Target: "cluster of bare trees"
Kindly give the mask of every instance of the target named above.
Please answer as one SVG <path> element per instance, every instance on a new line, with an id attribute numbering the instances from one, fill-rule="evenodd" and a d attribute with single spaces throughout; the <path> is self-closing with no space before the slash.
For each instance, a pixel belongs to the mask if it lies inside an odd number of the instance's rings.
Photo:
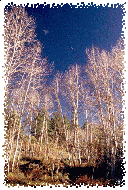
<path id="1" fill-rule="evenodd" d="M 15 153 L 13 159 L 13 167 L 15 162 L 17 155 L 20 155 L 20 149 L 22 146 L 22 137 L 21 132 L 23 129 L 25 130 L 24 126 L 29 125 L 31 131 L 31 128 L 33 117 L 36 113 L 39 107 L 40 103 L 40 92 L 45 86 L 44 82 L 44 78 L 48 71 L 47 66 L 47 60 L 41 58 L 41 54 L 42 48 L 40 42 L 36 39 L 35 30 L 35 26 L 34 22 L 31 17 L 28 17 L 27 14 L 22 6 L 18 7 L 14 6 L 10 9 L 5 10 L 5 42 L 6 60 L 5 65 L 6 69 L 7 85 L 6 91 L 7 95 L 6 106 L 6 117 L 10 119 L 10 113 L 11 115 L 14 111 L 16 116 L 19 118 L 15 117 L 13 123 L 14 126 L 9 125 L 7 129 L 8 137 L 8 158 L 10 161 L 11 151 L 12 149 L 14 136 L 17 130 Z M 29 142 L 31 141 L 31 137 L 29 134 Z"/>
<path id="2" fill-rule="evenodd" d="M 69 68 L 64 74 L 57 73 L 53 80 L 51 85 L 46 85 L 46 77 L 50 69 L 46 59 L 41 57 L 41 53 L 42 49 L 41 44 L 36 38 L 35 31 L 35 24 L 32 18 L 28 16 L 23 7 L 12 6 L 12 7 L 5 10 L 5 45 L 6 59 L 5 64 L 7 81 L 5 105 L 5 122 L 6 134 L 5 149 L 8 160 L 8 173 L 10 170 L 10 162 L 11 164 L 12 172 L 16 163 L 18 163 L 22 150 L 29 153 L 29 157 L 35 155 L 39 147 L 39 154 L 43 152 L 47 160 L 50 154 L 50 148 L 53 148 L 54 144 L 58 150 L 61 146 L 61 153 L 66 152 L 69 159 L 77 159 L 81 165 L 81 158 L 85 157 L 88 161 L 94 158 L 95 154 L 95 160 L 105 151 L 114 161 L 118 150 L 122 148 L 122 142 L 123 138 L 122 129 L 123 131 L 122 104 L 123 90 L 122 86 L 123 80 L 123 43 L 120 39 L 115 47 L 109 52 L 93 47 L 91 50 L 87 49 L 88 62 L 83 69 L 77 64 Z M 66 116 L 71 112 L 72 116 L 71 122 L 65 115 L 64 106 L 67 107 Z M 85 123 L 83 127 L 80 126 L 79 121 L 81 114 L 84 119 Z"/>

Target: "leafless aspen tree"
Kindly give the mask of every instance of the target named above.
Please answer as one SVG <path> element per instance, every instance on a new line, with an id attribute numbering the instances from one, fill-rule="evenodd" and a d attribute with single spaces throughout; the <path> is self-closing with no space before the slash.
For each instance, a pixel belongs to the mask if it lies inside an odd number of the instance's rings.
<path id="1" fill-rule="evenodd" d="M 121 130 L 122 122 L 121 118 L 122 100 L 123 92 L 121 88 L 121 87 L 123 80 L 123 54 L 124 54 L 121 40 L 120 40 L 117 45 L 116 47 L 112 48 L 112 50 L 110 53 L 103 50 L 101 52 L 96 48 L 92 47 L 91 51 L 87 50 L 86 52 L 88 56 L 89 62 L 86 68 L 86 72 L 87 72 L 91 82 L 94 86 L 93 90 L 94 94 L 94 103 L 96 110 L 98 113 L 99 119 L 103 128 L 104 136 L 104 142 L 107 149 L 107 154 L 110 153 L 115 156 L 117 150 L 117 146 L 122 142 L 117 140 L 120 139 L 119 134 L 121 135 Z"/>
<path id="2" fill-rule="evenodd" d="M 41 52 L 42 47 L 39 41 L 35 40 L 36 35 L 35 34 L 35 24 L 31 17 L 28 17 L 24 7 L 20 6 L 21 7 L 12 6 L 10 10 L 5 10 L 5 38 L 6 60 L 5 65 L 6 71 L 5 75 L 7 78 L 7 87 L 6 91 L 9 98 L 10 104 L 6 109 L 10 109 L 15 106 L 17 113 L 19 117 L 19 124 L 17 138 L 16 147 L 13 160 L 12 169 L 14 168 L 15 161 L 19 151 L 20 135 L 22 127 L 22 121 L 26 118 L 27 120 L 30 111 L 30 119 L 27 124 L 31 127 L 32 118 L 34 113 L 32 110 L 34 107 L 33 101 L 35 97 L 38 99 L 38 96 L 33 97 L 36 92 L 38 95 L 38 90 L 39 90 L 47 71 L 47 63 L 46 59 L 41 59 Z M 35 93 L 33 93 L 33 87 Z M 7 110 L 7 115 L 9 111 Z M 14 102 L 14 104 L 11 103 Z"/>
<path id="3" fill-rule="evenodd" d="M 70 104 L 72 108 L 72 112 L 73 116 L 72 118 L 73 124 L 74 135 L 73 140 L 74 147 L 78 147 L 78 151 L 81 151 L 80 150 L 79 143 L 79 132 L 78 113 L 79 105 L 80 99 L 79 101 L 80 91 L 80 85 L 79 74 L 80 70 L 77 64 L 75 65 L 77 66 L 72 66 L 67 72 L 64 76 L 63 81 L 63 94 L 66 98 L 66 101 Z M 79 153 L 80 156 L 80 153 L 80 152 Z"/>

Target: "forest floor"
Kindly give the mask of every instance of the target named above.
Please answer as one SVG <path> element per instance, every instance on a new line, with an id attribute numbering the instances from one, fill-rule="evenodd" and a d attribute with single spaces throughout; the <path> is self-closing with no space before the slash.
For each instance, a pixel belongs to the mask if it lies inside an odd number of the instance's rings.
<path id="1" fill-rule="evenodd" d="M 5 184 L 8 185 L 14 186 L 18 184 L 21 186 L 37 186 L 44 185 L 42 186 L 51 185 L 56 185 L 63 184 L 63 186 L 71 185 L 69 186 L 78 185 L 82 185 L 82 184 L 90 186 L 114 186 L 118 185 L 123 186 L 123 180 L 118 178 L 120 178 L 121 177 L 117 176 L 110 177 L 110 173 L 108 168 L 104 162 L 96 167 L 92 166 L 85 162 L 80 165 L 75 165 L 77 166 L 71 165 L 69 164 L 69 160 L 63 160 L 65 159 L 51 161 L 51 160 L 38 159 L 36 158 L 22 157 L 22 159 L 20 159 L 19 165 L 15 166 L 15 170 L 13 172 L 11 171 L 6 175 L 5 180 Z M 118 167 L 116 167 L 116 173 L 121 173 L 121 165 L 120 167 L 118 163 Z"/>

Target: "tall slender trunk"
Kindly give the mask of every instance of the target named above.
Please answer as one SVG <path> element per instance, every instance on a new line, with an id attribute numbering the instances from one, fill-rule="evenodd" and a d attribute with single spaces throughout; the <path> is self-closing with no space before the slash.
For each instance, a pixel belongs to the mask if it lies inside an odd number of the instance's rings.
<path id="1" fill-rule="evenodd" d="M 32 122 L 32 112 L 31 114 L 30 126 L 29 139 L 29 156 L 31 156 L 31 134 Z M 32 105 L 32 107 L 33 107 L 33 106 Z"/>
<path id="2" fill-rule="evenodd" d="M 13 171 L 16 158 L 16 156 L 18 152 L 18 148 L 19 144 L 20 135 L 22 123 L 21 119 L 22 121 L 22 117 L 24 110 L 27 97 L 30 86 L 30 85 L 32 78 L 32 73 L 31 71 L 30 77 L 30 81 L 29 81 L 25 96 L 25 99 L 23 103 L 23 107 L 21 111 L 20 120 L 18 132 L 17 142 L 16 146 L 16 150 L 14 155 L 12 167 L 12 171 Z M 33 66 L 32 69 L 33 71 Z"/>
<path id="3" fill-rule="evenodd" d="M 16 150 L 14 155 L 12 167 L 12 173 L 13 171 L 15 162 L 16 156 L 18 152 L 19 140 L 20 135 L 21 123 L 21 118 L 20 120 L 19 129 L 18 134 L 16 146 Z"/>
<path id="4" fill-rule="evenodd" d="M 10 160 L 10 159 L 13 147 L 13 143 L 15 130 L 14 130 L 16 123 L 16 119 L 15 117 L 14 124 L 14 128 L 13 129 L 12 136 L 10 136 L 10 143 L 9 144 L 11 145 L 9 154 L 8 165 L 8 173 L 9 175 L 10 166 L 10 162 L 9 164 Z"/>
<path id="5" fill-rule="evenodd" d="M 62 118 L 63 125 L 64 129 L 65 137 L 66 139 L 66 128 L 64 120 L 64 116 L 63 115 L 61 106 L 58 94 L 59 90 L 59 87 L 58 78 L 56 78 L 56 88 L 55 93 L 58 106 L 59 112 Z"/>
<path id="6" fill-rule="evenodd" d="M 19 155 L 18 156 L 17 166 L 18 168 L 18 163 L 20 156 L 21 151 L 23 142 L 23 138 L 20 145 Z"/>
<path id="7" fill-rule="evenodd" d="M 44 133 L 45 126 L 46 122 L 46 117 L 44 113 L 44 117 L 42 125 L 41 134 L 41 139 L 40 152 L 42 151 L 42 145 Z"/>
<path id="8" fill-rule="evenodd" d="M 87 129 L 86 136 L 86 141 L 88 144 L 88 123 L 87 116 L 88 118 L 87 111 L 86 109 L 86 123 L 87 127 L 86 131 Z"/>
<path id="9" fill-rule="evenodd" d="M 48 145 L 49 147 L 48 140 L 48 131 L 47 122 L 47 118 L 46 121 L 46 158 L 48 161 L 49 152 L 49 148 Z"/>

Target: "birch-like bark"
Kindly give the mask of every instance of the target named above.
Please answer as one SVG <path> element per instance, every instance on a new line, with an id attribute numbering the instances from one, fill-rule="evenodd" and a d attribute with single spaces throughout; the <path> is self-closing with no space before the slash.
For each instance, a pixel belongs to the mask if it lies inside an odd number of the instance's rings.
<path id="1" fill-rule="evenodd" d="M 20 121 L 18 132 L 18 135 L 17 140 L 16 149 L 13 160 L 12 169 L 12 173 L 13 171 L 15 162 L 16 156 L 18 152 L 18 148 L 19 144 L 20 134 L 22 123 L 22 117 L 24 110 L 27 97 L 29 88 L 30 86 L 31 81 L 32 77 L 32 72 L 30 76 L 30 81 L 29 81 L 25 96 L 25 99 L 23 104 L 23 108 L 21 112 L 21 114 L 20 118 L 21 116 Z"/>
<path id="2" fill-rule="evenodd" d="M 123 60 L 123 55 L 121 41 L 114 47 L 110 53 L 105 52 L 103 49 L 101 53 L 98 49 L 92 47 L 91 53 L 87 50 L 86 52 L 88 56 L 89 60 L 88 68 L 86 68 L 86 70 L 89 76 L 91 81 L 90 86 L 93 82 L 94 88 L 94 98 L 97 105 L 97 110 L 99 114 L 99 118 L 103 127 L 104 137 L 104 144 L 106 148 L 107 157 L 108 156 L 109 156 L 108 152 L 109 145 L 111 150 L 111 151 L 115 156 L 116 152 L 116 148 L 117 144 L 116 139 L 116 130 L 115 126 L 117 121 L 116 116 L 118 110 L 114 109 L 120 107 L 120 103 L 119 102 L 118 97 L 121 98 L 123 94 L 122 91 L 119 86 L 120 85 L 122 81 L 121 77 L 123 66 L 122 62 Z M 115 145 L 113 145 L 113 140 L 114 142 Z"/>
<path id="3" fill-rule="evenodd" d="M 58 105 L 59 112 L 62 118 L 63 125 L 65 134 L 65 138 L 66 136 L 66 128 L 64 120 L 64 118 L 61 105 L 60 102 L 58 94 L 59 92 L 59 84 L 57 76 L 56 78 L 56 88 L 54 90 L 56 98 Z"/>

